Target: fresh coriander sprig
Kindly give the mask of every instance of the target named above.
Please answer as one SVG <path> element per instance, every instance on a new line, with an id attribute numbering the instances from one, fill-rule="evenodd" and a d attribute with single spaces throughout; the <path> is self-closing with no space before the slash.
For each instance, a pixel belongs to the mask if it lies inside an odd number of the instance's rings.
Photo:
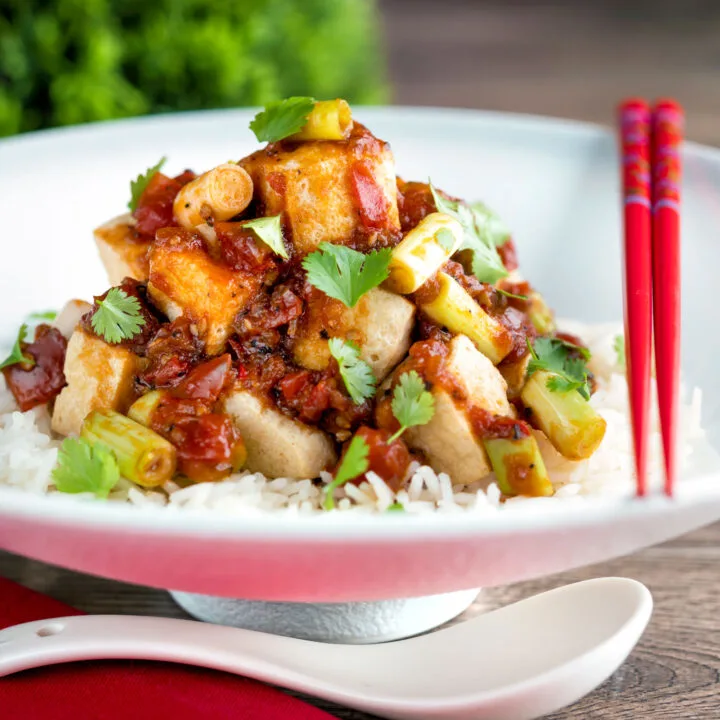
<path id="1" fill-rule="evenodd" d="M 501 288 L 496 288 L 497 292 L 507 297 L 515 299 L 524 301 L 528 300 L 528 296 L 521 294 L 515 294 L 505 290 Z"/>
<path id="2" fill-rule="evenodd" d="M 492 284 L 509 275 L 495 247 L 500 235 L 490 220 L 490 213 L 484 205 L 481 212 L 479 203 L 474 209 L 460 201 L 449 200 L 443 197 L 430 182 L 430 188 L 436 207 L 437 211 L 447 214 L 459 221 L 464 229 L 463 241 L 459 249 L 472 251 L 472 271 L 479 281 Z"/>
<path id="3" fill-rule="evenodd" d="M 142 194 L 156 173 L 160 171 L 168 158 L 163 157 L 157 164 L 147 169 L 145 173 L 139 174 L 135 180 L 131 180 L 130 185 L 130 190 L 131 196 L 128 203 L 128 207 L 132 213 L 137 209 L 139 200 Z"/>
<path id="4" fill-rule="evenodd" d="M 35 364 L 35 359 L 30 355 L 25 353 L 22 346 L 26 341 L 28 328 L 27 324 L 22 324 L 20 328 L 15 342 L 9 356 L 5 360 L 0 363 L 0 370 L 13 365 L 20 364 L 24 365 L 26 370 L 32 368 Z"/>
<path id="5" fill-rule="evenodd" d="M 389 276 L 390 248 L 385 248 L 366 254 L 344 246 L 322 243 L 319 250 L 306 256 L 302 264 L 307 273 L 307 278 L 309 282 L 327 295 L 340 301 L 348 307 L 354 307 L 363 295 L 380 284 Z"/>
<path id="6" fill-rule="evenodd" d="M 494 247 L 499 247 L 505 244 L 510 238 L 510 231 L 497 214 L 482 202 L 474 202 L 469 205 L 474 217 L 475 224 L 481 234 L 485 236 Z"/>
<path id="7" fill-rule="evenodd" d="M 40 322 L 47 321 L 51 322 L 55 320 L 57 316 L 57 311 L 47 310 L 49 311 L 35 312 L 29 314 L 28 319 L 35 322 Z"/>
<path id="8" fill-rule="evenodd" d="M 616 364 L 620 367 L 624 369 L 626 366 L 626 361 L 625 338 L 623 335 L 617 335 L 614 339 L 613 344 L 613 348 L 616 354 Z"/>
<path id="9" fill-rule="evenodd" d="M 528 366 L 528 376 L 539 370 L 548 372 L 553 375 L 547 382 L 548 389 L 555 392 L 569 392 L 576 389 L 586 400 L 590 400 L 590 391 L 588 381 L 588 371 L 586 363 L 590 356 L 589 350 L 556 338 L 538 338 L 533 345 L 528 339 L 528 347 L 532 356 Z M 576 357 L 570 354 L 574 351 L 579 352 L 582 357 Z"/>
<path id="10" fill-rule="evenodd" d="M 307 122 L 308 117 L 314 108 L 315 100 L 311 97 L 295 96 L 278 101 L 268 103 L 262 111 L 256 115 L 250 123 L 250 127 L 259 142 L 275 142 L 285 138 L 301 130 Z"/>
<path id="11" fill-rule="evenodd" d="M 284 243 L 280 214 L 274 216 L 264 217 L 251 220 L 242 223 L 243 227 L 252 229 L 259 239 L 264 243 L 269 246 L 272 251 L 284 259 L 289 259 L 289 255 Z"/>
<path id="12" fill-rule="evenodd" d="M 387 440 L 388 445 L 397 439 L 410 427 L 427 424 L 433 417 L 435 410 L 434 398 L 430 392 L 426 390 L 424 382 L 418 373 L 413 370 L 402 375 L 394 390 L 391 405 L 393 414 L 400 425 L 400 429 Z"/>
<path id="13" fill-rule="evenodd" d="M 339 367 L 341 377 L 350 396 L 355 404 L 359 404 L 375 394 L 377 381 L 369 365 L 360 358 L 359 348 L 354 343 L 337 338 L 331 338 L 328 343 L 330 352 L 337 362 Z"/>
<path id="14" fill-rule="evenodd" d="M 108 343 L 115 344 L 134 337 L 139 333 L 144 326 L 146 321 L 142 314 L 140 304 L 137 298 L 129 295 L 123 290 L 119 288 L 111 288 L 104 299 L 96 301 L 98 306 L 92 316 L 91 323 L 93 330 Z"/>
<path id="15" fill-rule="evenodd" d="M 369 465 L 369 447 L 366 441 L 361 437 L 356 434 L 351 441 L 335 474 L 335 478 L 331 482 L 327 484 L 324 490 L 325 494 L 324 505 L 324 510 L 332 510 L 335 506 L 333 495 L 334 490 L 344 484 L 349 480 L 367 472 Z"/>
<path id="16" fill-rule="evenodd" d="M 52 472 L 53 481 L 58 491 L 66 493 L 92 493 L 100 498 L 106 498 L 120 479 L 120 473 L 117 461 L 110 449 L 101 444 L 92 444 L 82 438 L 66 438 L 63 442 L 58 454 L 57 465 Z"/>

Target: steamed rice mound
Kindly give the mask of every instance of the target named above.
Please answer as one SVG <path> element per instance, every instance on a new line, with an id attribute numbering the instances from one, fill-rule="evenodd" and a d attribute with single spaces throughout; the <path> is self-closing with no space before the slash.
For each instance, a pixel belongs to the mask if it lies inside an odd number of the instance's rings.
<path id="1" fill-rule="evenodd" d="M 342 512 L 368 513 L 385 512 L 392 505 L 399 502 L 407 513 L 505 511 L 524 503 L 547 504 L 584 496 L 630 496 L 634 490 L 633 466 L 626 380 L 623 369 L 616 364 L 613 341 L 619 330 L 615 325 L 588 326 L 572 322 L 563 322 L 562 327 L 585 339 L 593 354 L 590 366 L 598 381 L 598 390 L 592 397 L 592 404 L 607 422 L 607 430 L 600 448 L 588 460 L 572 462 L 559 455 L 539 432 L 539 445 L 555 490 L 553 498 L 503 498 L 491 474 L 481 483 L 453 486 L 449 476 L 417 463 L 412 464 L 402 488 L 395 494 L 374 472 L 368 472 L 364 481 L 358 485 L 348 484 L 336 491 L 336 508 Z M 269 512 L 304 513 L 323 513 L 324 486 L 332 477 L 322 472 L 320 480 L 284 478 L 269 479 L 259 473 L 243 472 L 219 482 L 198 484 L 183 488 L 170 481 L 159 491 L 146 491 L 123 479 L 110 495 L 110 500 L 138 506 L 163 506 L 169 510 L 202 509 L 236 515 L 259 514 Z M 56 493 L 51 477 L 60 442 L 51 436 L 47 411 L 43 408 L 23 413 L 18 411 L 0 373 L 0 484 L 34 493 Z M 696 389 L 682 409 L 682 458 L 686 470 L 711 450 L 700 425 L 700 391 Z M 656 420 L 652 430 L 651 482 L 659 486 L 662 477 L 659 427 Z M 71 496 L 79 500 L 95 500 L 94 496 L 80 494 Z"/>

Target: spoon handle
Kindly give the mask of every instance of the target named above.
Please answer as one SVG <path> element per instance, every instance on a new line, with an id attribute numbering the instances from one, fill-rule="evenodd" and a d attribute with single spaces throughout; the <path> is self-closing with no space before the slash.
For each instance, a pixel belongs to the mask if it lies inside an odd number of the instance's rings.
<path id="1" fill-rule="evenodd" d="M 303 651 L 304 641 L 243 630 L 205 624 L 187 620 L 138 616 L 89 615 L 65 617 L 26 623 L 0 631 L 0 677 L 31 668 L 80 660 L 125 659 L 168 661 L 213 668 L 282 684 L 282 679 L 274 663 L 277 658 L 283 658 L 284 664 Z"/>

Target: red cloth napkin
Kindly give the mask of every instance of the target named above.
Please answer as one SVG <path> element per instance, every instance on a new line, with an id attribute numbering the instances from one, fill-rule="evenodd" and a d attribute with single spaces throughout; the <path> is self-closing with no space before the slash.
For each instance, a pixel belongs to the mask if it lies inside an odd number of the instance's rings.
<path id="1" fill-rule="evenodd" d="M 261 683 L 222 672 L 167 663 L 119 661 L 88 662 L 33 669 L 0 680 L 0 718 L 11 720 L 322 720 L 332 720 L 328 714 Z M 24 622 L 83 613 L 0 577 L 0 628 Z"/>

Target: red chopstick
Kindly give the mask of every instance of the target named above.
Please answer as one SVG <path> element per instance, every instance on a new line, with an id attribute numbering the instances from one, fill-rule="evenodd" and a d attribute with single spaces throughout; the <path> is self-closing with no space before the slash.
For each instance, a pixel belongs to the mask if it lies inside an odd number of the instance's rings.
<path id="1" fill-rule="evenodd" d="M 624 215 L 624 259 L 625 337 L 630 407 L 636 470 L 637 496 L 644 496 L 647 491 L 647 481 L 652 325 L 651 179 L 650 172 L 650 108 L 644 100 L 632 99 L 621 104 L 619 113 L 622 153 L 622 168 Z"/>
<path id="2" fill-rule="evenodd" d="M 680 260 L 680 191 L 681 169 L 680 146 L 683 134 L 684 116 L 679 104 L 671 100 L 661 100 L 654 105 L 652 117 L 652 213 L 653 298 L 657 392 L 665 470 L 665 494 L 672 497 L 677 474 L 677 452 L 681 323 L 680 315 L 681 295 Z"/>

